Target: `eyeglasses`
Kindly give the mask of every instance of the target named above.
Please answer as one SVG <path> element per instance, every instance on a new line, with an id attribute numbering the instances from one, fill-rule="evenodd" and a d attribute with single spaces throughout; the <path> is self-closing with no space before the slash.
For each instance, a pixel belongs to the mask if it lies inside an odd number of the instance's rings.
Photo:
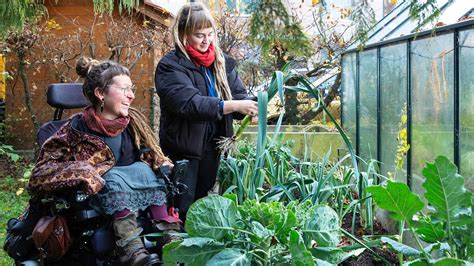
<path id="1" fill-rule="evenodd" d="M 137 87 L 134 85 L 132 85 L 128 87 L 118 87 L 119 90 L 123 91 L 125 97 L 127 94 L 127 92 L 133 92 L 131 93 L 135 94 Z M 112 86 L 114 85 L 107 85 L 107 87 Z"/>

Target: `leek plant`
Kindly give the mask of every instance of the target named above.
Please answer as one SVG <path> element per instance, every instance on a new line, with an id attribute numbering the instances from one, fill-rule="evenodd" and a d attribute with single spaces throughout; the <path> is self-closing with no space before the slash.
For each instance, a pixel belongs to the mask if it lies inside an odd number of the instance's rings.
<path id="1" fill-rule="evenodd" d="M 238 144 L 231 156 L 221 162 L 221 166 L 219 170 L 220 182 L 223 195 L 232 192 L 236 194 L 239 203 L 242 203 L 245 199 L 257 198 L 259 194 L 265 194 L 265 192 L 262 186 L 256 186 L 253 184 L 257 169 L 256 164 L 257 152 L 254 145 L 244 141 Z M 289 147 L 290 143 L 279 140 L 273 143 L 266 141 L 265 149 L 261 163 L 263 163 L 259 170 L 265 183 L 263 187 L 274 187 L 280 184 L 286 183 L 288 178 L 292 176 L 296 171 L 299 160 L 291 152 Z"/>
<path id="2" fill-rule="evenodd" d="M 265 97 L 267 102 L 271 100 L 278 93 L 283 104 L 284 104 L 284 99 L 283 94 L 284 84 L 289 80 L 293 78 L 296 74 L 292 72 L 288 71 L 289 65 L 290 64 L 286 64 L 281 71 L 276 71 L 273 75 L 269 86 L 266 91 L 267 96 Z M 242 121 L 240 126 L 234 134 L 234 135 L 228 138 L 221 138 L 218 142 L 219 149 L 225 154 L 234 149 L 236 142 L 241 139 L 242 135 L 250 124 L 252 116 L 246 115 Z M 264 129 L 266 132 L 266 110 L 267 104 L 259 103 L 259 123 L 261 125 L 264 121 L 260 120 L 262 117 L 265 121 L 265 128 Z"/>
<path id="3" fill-rule="evenodd" d="M 285 90 L 290 90 L 307 94 L 317 100 L 317 107 L 321 107 L 326 114 L 333 123 L 340 134 L 347 148 L 351 162 L 353 178 L 357 185 L 357 192 L 360 200 L 353 212 L 353 222 L 357 213 L 357 208 L 361 213 L 362 224 L 372 229 L 373 227 L 372 199 L 365 188 L 372 184 L 369 180 L 370 174 L 363 173 L 359 172 L 358 161 L 351 142 L 344 131 L 329 111 L 321 100 L 320 91 L 304 76 L 289 70 L 289 64 L 286 64 L 281 71 L 276 71 L 273 75 L 269 87 L 266 92 L 259 92 L 259 123 L 257 141 L 257 148 L 254 167 L 245 171 L 246 177 L 251 179 L 244 182 L 239 183 L 239 189 L 246 189 L 245 195 L 250 199 L 255 199 L 259 196 L 257 192 L 262 190 L 265 179 L 271 177 L 276 182 L 270 182 L 270 185 L 276 186 L 290 200 L 295 199 L 293 192 L 284 188 L 289 188 L 276 177 L 282 174 L 274 171 L 272 159 L 266 147 L 266 141 L 267 137 L 266 130 L 266 110 L 268 101 L 278 94 L 284 107 L 284 99 L 283 95 Z M 328 162 L 328 156 L 320 164 L 309 167 L 303 165 L 303 169 L 310 169 L 311 177 L 299 171 L 289 171 L 288 174 L 292 177 L 296 177 L 291 185 L 298 187 L 301 198 L 310 198 L 314 203 L 319 202 L 332 193 L 322 189 L 330 189 L 330 186 L 324 187 L 327 183 L 331 174 L 324 176 L 322 169 L 326 167 Z M 220 140 L 219 145 L 223 152 L 229 152 L 240 138 L 250 122 L 250 117 L 246 116 L 241 125 L 234 135 L 230 138 Z M 272 139 L 271 144 L 274 144 L 279 131 L 284 113 L 281 113 Z M 298 85 L 292 86 L 284 85 L 290 80 L 294 81 Z M 239 172 L 234 167 L 234 173 Z M 350 187 L 350 183 L 343 186 Z M 307 184 L 312 184 L 309 189 Z M 269 169 L 263 166 L 271 166 Z M 245 198 L 241 196 L 239 201 Z M 313 182 L 316 177 L 317 182 Z M 275 195 L 269 195 L 270 198 Z"/>
<path id="4" fill-rule="evenodd" d="M 325 106 L 321 101 L 320 92 L 305 76 L 299 76 L 298 81 L 300 82 L 295 86 L 286 86 L 285 88 L 305 93 L 318 100 L 318 104 L 334 124 L 341 136 L 348 150 L 351 160 L 354 179 L 357 183 L 357 191 L 360 199 L 366 199 L 359 202 L 359 209 L 361 213 L 362 224 L 366 225 L 370 228 L 373 228 L 373 206 L 371 196 L 364 190 L 369 184 L 368 175 L 360 173 L 358 165 L 358 161 L 351 142 L 342 128 Z M 354 222 L 357 213 L 356 209 L 353 210 L 353 220 Z"/>

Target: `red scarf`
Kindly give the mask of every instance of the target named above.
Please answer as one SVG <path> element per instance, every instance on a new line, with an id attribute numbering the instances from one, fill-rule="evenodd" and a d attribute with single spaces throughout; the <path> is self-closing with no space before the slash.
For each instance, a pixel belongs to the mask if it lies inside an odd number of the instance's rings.
<path id="1" fill-rule="evenodd" d="M 185 50 L 192 60 L 192 61 L 198 65 L 203 66 L 207 68 L 212 65 L 215 60 L 215 49 L 213 45 L 213 43 L 211 43 L 207 51 L 203 53 L 202 53 L 195 49 L 190 45 L 185 46 Z"/>
<path id="2" fill-rule="evenodd" d="M 103 118 L 96 113 L 95 107 L 91 105 L 84 109 L 83 115 L 83 119 L 87 127 L 91 130 L 95 132 L 99 133 L 108 137 L 114 137 L 119 135 L 125 130 L 131 118 L 127 117 L 120 117 L 113 120 L 110 120 Z"/>

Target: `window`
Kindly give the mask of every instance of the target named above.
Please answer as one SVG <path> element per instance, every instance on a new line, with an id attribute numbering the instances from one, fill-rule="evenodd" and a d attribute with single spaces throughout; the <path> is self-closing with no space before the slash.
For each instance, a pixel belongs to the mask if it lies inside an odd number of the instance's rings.
<path id="1" fill-rule="evenodd" d="M 377 119 L 377 49 L 371 49 L 360 53 L 359 60 L 359 118 L 359 154 L 363 160 L 368 161 L 372 159 L 377 159 L 377 126 L 378 128 Z"/>
<path id="2" fill-rule="evenodd" d="M 412 60 L 411 72 L 412 110 L 412 187 L 413 191 L 420 195 L 424 193 L 421 185 L 424 180 L 422 170 L 427 162 L 433 162 L 437 155 L 444 155 L 452 161 L 454 154 L 454 123 L 453 119 L 454 115 L 454 77 L 453 34 L 451 33 L 430 38 L 418 39 L 412 42 L 412 48 L 411 52 Z"/>
<path id="3" fill-rule="evenodd" d="M 397 179 L 395 181 L 406 182 L 406 159 L 400 172 L 395 162 L 397 153 L 398 142 L 398 138 L 404 107 L 407 103 L 407 47 L 406 42 L 382 47 L 380 53 L 380 85 L 381 89 L 380 102 L 381 108 L 380 127 L 381 141 L 380 145 L 381 151 L 380 157 L 381 162 L 380 171 L 381 174 L 387 176 L 389 172 Z"/>
<path id="4" fill-rule="evenodd" d="M 355 149 L 356 145 L 356 82 L 356 56 L 355 52 L 350 54 L 347 54 L 342 57 L 342 65 L 345 71 L 342 72 L 342 82 L 341 86 L 342 90 L 342 120 L 344 128 L 345 129 L 354 149 Z"/>
<path id="5" fill-rule="evenodd" d="M 474 191 L 474 104 L 474 75 L 472 75 L 472 66 L 474 63 L 474 28 L 459 32 L 459 45 L 460 49 L 459 60 L 459 89 L 460 97 L 459 101 L 460 141 L 460 174 L 465 177 L 465 185 L 470 191 Z"/>
<path id="6" fill-rule="evenodd" d="M 227 8 L 234 14 L 248 14 L 247 8 L 249 4 L 250 4 L 252 0 L 226 0 Z"/>

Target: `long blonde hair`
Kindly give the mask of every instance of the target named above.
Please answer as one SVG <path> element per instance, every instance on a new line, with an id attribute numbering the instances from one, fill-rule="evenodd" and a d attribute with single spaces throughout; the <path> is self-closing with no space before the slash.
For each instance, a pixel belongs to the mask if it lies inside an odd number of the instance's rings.
<path id="1" fill-rule="evenodd" d="M 217 32 L 214 20 L 209 10 L 200 2 L 192 2 L 184 5 L 179 11 L 173 25 L 172 30 L 174 41 L 177 47 L 187 58 L 191 60 L 185 49 L 187 42 L 187 37 L 191 35 L 196 30 L 207 28 L 212 28 L 216 34 Z M 224 54 L 219 46 L 217 35 L 213 42 L 216 57 L 213 65 L 213 69 L 216 77 L 216 89 L 218 96 L 225 100 L 232 100 L 232 94 L 227 79 Z"/>

